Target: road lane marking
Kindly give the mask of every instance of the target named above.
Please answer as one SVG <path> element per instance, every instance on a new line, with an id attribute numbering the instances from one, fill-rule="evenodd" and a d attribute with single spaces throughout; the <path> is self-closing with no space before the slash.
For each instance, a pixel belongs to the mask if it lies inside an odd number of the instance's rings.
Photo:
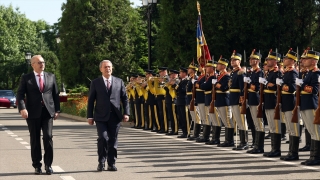
<path id="1" fill-rule="evenodd" d="M 19 141 L 24 139 L 21 138 L 14 138 Z"/>
<path id="2" fill-rule="evenodd" d="M 280 163 L 292 165 L 296 165 L 298 163 L 288 162 L 285 161 Z"/>
<path id="3" fill-rule="evenodd" d="M 60 176 L 61 179 L 66 180 L 76 180 L 71 176 Z"/>
<path id="4" fill-rule="evenodd" d="M 22 144 L 30 144 L 27 142 L 19 142 Z"/>
<path id="5" fill-rule="evenodd" d="M 65 172 L 63 169 L 58 166 L 52 166 L 53 171 L 56 172 Z"/>
<path id="6" fill-rule="evenodd" d="M 318 168 L 306 166 L 301 166 L 301 167 L 306 169 L 317 170 Z"/>
<path id="7" fill-rule="evenodd" d="M 11 137 L 17 137 L 19 135 L 11 135 Z"/>
<path id="8" fill-rule="evenodd" d="M 31 149 L 31 146 L 24 146 L 28 149 Z"/>

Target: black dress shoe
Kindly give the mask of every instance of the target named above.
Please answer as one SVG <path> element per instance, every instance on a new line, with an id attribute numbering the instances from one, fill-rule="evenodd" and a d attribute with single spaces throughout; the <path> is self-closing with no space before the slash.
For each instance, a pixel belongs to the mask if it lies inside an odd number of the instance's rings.
<path id="1" fill-rule="evenodd" d="M 155 129 L 153 130 L 150 131 L 152 132 L 158 132 L 160 130 Z"/>
<path id="2" fill-rule="evenodd" d="M 172 132 L 168 133 L 165 134 L 170 136 L 171 135 L 178 135 L 178 133 Z"/>
<path id="3" fill-rule="evenodd" d="M 169 132 L 168 131 L 161 130 L 156 133 L 162 133 L 163 134 L 164 132 L 164 134 Z"/>
<path id="4" fill-rule="evenodd" d="M 115 165 L 108 165 L 108 166 L 107 170 L 110 171 L 117 171 L 117 169 Z"/>
<path id="5" fill-rule="evenodd" d="M 46 174 L 49 175 L 53 174 L 53 171 L 51 166 L 45 166 Z"/>
<path id="6" fill-rule="evenodd" d="M 38 175 L 42 174 L 42 172 L 41 168 L 35 168 L 35 174 Z"/>
<path id="7" fill-rule="evenodd" d="M 99 163 L 97 169 L 97 171 L 101 171 L 105 170 L 105 164 L 103 163 Z"/>
<path id="8" fill-rule="evenodd" d="M 176 137 L 179 138 L 187 138 L 187 135 L 186 134 L 182 134 L 182 135 Z"/>

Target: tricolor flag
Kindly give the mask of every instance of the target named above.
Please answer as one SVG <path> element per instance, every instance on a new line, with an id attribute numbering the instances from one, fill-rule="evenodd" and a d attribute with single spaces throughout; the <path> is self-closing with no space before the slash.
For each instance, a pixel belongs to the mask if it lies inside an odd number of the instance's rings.
<path id="1" fill-rule="evenodd" d="M 202 24 L 200 10 L 200 5 L 197 1 L 197 6 L 199 14 L 198 16 L 197 25 L 197 38 L 196 36 L 197 42 L 197 58 L 199 62 L 199 57 L 200 59 L 202 55 L 205 59 L 207 63 L 208 60 L 211 60 L 211 56 L 205 38 L 202 28 Z"/>

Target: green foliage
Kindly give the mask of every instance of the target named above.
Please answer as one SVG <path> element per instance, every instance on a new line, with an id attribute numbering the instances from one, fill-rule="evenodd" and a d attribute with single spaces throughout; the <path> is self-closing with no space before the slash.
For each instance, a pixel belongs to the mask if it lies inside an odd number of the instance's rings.
<path id="1" fill-rule="evenodd" d="M 20 12 L 18 8 L 14 10 L 12 6 L 7 7 L 0 5 L 0 66 L 1 64 L 0 73 L 0 89 L 17 89 L 21 75 L 32 70 L 25 61 L 25 53 L 30 52 L 33 54 L 40 51 L 43 53 L 51 54 L 50 57 L 53 56 L 49 49 L 45 40 L 41 35 L 42 30 L 44 30 L 49 27 L 44 21 L 40 21 L 34 22 L 26 18 L 25 15 Z M 55 56 L 55 62 L 58 63 L 58 61 Z"/>
<path id="2" fill-rule="evenodd" d="M 85 86 L 81 85 L 77 85 L 75 88 L 71 89 L 67 89 L 67 91 L 68 93 L 77 94 L 87 95 L 89 90 L 89 88 Z"/>
<path id="3" fill-rule="evenodd" d="M 63 11 L 59 31 L 61 39 L 60 54 L 63 59 L 61 62 L 61 71 L 65 81 L 71 88 L 78 84 L 84 84 L 87 86 L 91 83 L 87 78 L 93 79 L 101 74 L 98 68 L 100 61 L 104 59 L 108 59 L 112 61 L 114 68 L 113 75 L 124 78 L 128 73 L 139 69 L 140 65 L 144 65 L 147 63 L 143 53 L 141 53 L 141 48 L 144 48 L 146 42 L 141 31 L 143 27 L 138 11 L 130 6 L 129 0 L 69 0 L 62 7 Z"/>
<path id="4" fill-rule="evenodd" d="M 219 0 L 200 0 L 203 29 L 211 54 L 217 59 L 221 54 L 228 59 L 234 49 L 241 53 L 246 49 L 247 55 L 251 53 L 252 49 L 260 50 L 265 58 L 269 50 L 278 48 L 278 52 L 286 53 L 291 46 L 294 50 L 298 46 L 301 54 L 303 49 L 309 46 L 317 47 L 320 52 L 320 28 L 319 24 L 320 20 L 320 0 L 312 1 L 284 0 L 279 1 L 261 0 L 229 1 Z M 155 46 L 158 65 L 165 65 L 171 67 L 187 66 L 196 56 L 196 25 L 197 17 L 196 0 L 186 1 L 182 2 L 178 0 L 161 0 L 160 9 L 160 30 Z"/>

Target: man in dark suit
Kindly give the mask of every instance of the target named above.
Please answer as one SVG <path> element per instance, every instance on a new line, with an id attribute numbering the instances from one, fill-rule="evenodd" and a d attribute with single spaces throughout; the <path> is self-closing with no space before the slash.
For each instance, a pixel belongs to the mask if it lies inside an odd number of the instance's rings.
<path id="1" fill-rule="evenodd" d="M 88 100 L 87 113 L 88 123 L 91 125 L 96 124 L 98 135 L 97 143 L 98 149 L 98 161 L 99 163 L 97 169 L 99 171 L 103 171 L 105 168 L 105 162 L 107 159 L 108 166 L 107 170 L 112 171 L 117 171 L 115 163 L 117 157 L 118 135 L 121 120 L 128 121 L 130 113 L 129 108 L 128 99 L 126 91 L 125 86 L 122 80 L 116 77 L 112 76 L 112 65 L 111 61 L 107 60 L 103 60 L 99 66 L 102 76 L 92 81 L 91 83 Z M 120 107 L 121 103 L 123 107 L 123 114 L 121 111 Z"/>
<path id="2" fill-rule="evenodd" d="M 51 175 L 53 172 L 51 166 L 53 159 L 53 145 L 52 136 L 53 120 L 57 119 L 60 109 L 59 94 L 58 87 L 56 81 L 55 75 L 44 71 L 45 66 L 45 62 L 41 55 L 34 55 L 31 60 L 31 65 L 34 71 L 34 72 L 27 74 L 22 76 L 17 95 L 17 99 L 19 111 L 22 117 L 27 120 L 28 128 L 30 133 L 30 137 L 32 164 L 35 169 L 35 174 L 42 174 L 41 167 L 43 165 L 39 162 L 42 160 L 41 145 L 40 139 L 41 135 L 41 128 L 43 133 L 43 141 L 45 153 L 44 155 L 44 159 L 46 174 Z"/>

